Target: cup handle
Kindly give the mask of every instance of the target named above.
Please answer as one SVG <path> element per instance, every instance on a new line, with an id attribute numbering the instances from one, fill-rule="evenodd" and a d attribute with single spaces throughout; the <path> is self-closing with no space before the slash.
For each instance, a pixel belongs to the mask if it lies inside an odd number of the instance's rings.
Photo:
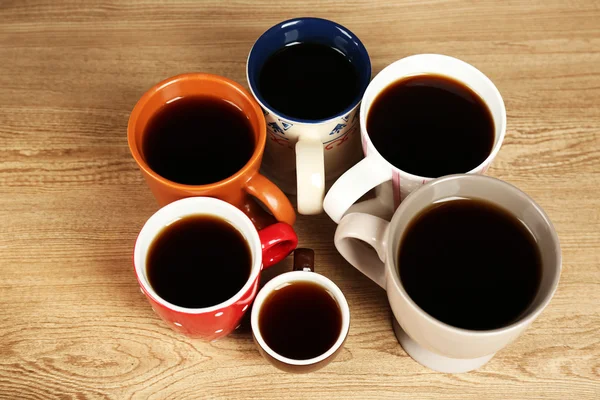
<path id="1" fill-rule="evenodd" d="M 257 202 L 254 197 L 246 193 L 243 200 L 242 204 L 240 208 L 250 219 L 253 224 L 258 231 L 270 225 L 274 224 L 278 222 L 275 217 L 268 212 L 261 206 Z"/>
<path id="2" fill-rule="evenodd" d="M 293 225 L 296 219 L 296 215 L 292 205 L 289 200 L 281 190 L 273 183 L 261 174 L 257 172 L 246 182 L 245 189 L 247 193 L 255 197 L 263 203 L 267 207 L 277 220 Z"/>
<path id="3" fill-rule="evenodd" d="M 314 250 L 306 248 L 297 248 L 294 252 L 294 258 L 293 271 L 301 271 L 314 272 Z"/>
<path id="4" fill-rule="evenodd" d="M 263 265 L 266 268 L 278 263 L 286 257 L 296 248 L 298 241 L 297 235 L 291 226 L 282 222 L 278 222 L 263 229 L 258 232 L 261 244 Z"/>
<path id="5" fill-rule="evenodd" d="M 355 213 L 364 213 L 372 215 L 381 218 L 385 220 L 390 221 L 394 213 L 393 205 L 387 204 L 378 196 L 377 197 L 359 202 L 354 204 L 347 210 L 346 214 Z"/>
<path id="6" fill-rule="evenodd" d="M 386 235 L 389 223 L 382 219 L 368 214 L 358 213 L 351 213 L 342 218 L 336 230 L 334 240 L 335 245 L 338 251 L 347 261 L 361 272 L 380 286 L 385 289 L 386 285 L 385 270 L 385 263 L 387 244 L 386 239 Z M 373 248 L 371 249 L 359 242 L 352 239 L 358 239 Z"/>
<path id="7" fill-rule="evenodd" d="M 337 180 L 328 192 L 324 200 L 323 205 L 325 212 L 338 224 L 343 216 L 356 201 L 374 187 L 393 178 L 390 169 L 383 166 L 373 157 L 367 157 L 366 157 L 347 171 Z"/>
<path id="8" fill-rule="evenodd" d="M 298 213 L 305 215 L 314 215 L 323 212 L 323 200 L 325 189 L 324 154 L 323 145 L 319 139 L 302 136 L 295 145 L 296 161 L 297 187 L 297 193 Z"/>

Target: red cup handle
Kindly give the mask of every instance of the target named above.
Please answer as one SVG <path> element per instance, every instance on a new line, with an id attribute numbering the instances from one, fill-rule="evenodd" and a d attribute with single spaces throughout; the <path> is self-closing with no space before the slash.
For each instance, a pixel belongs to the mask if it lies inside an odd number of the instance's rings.
<path id="1" fill-rule="evenodd" d="M 264 267 L 269 267 L 281 261 L 295 249 L 298 243 L 298 239 L 296 234 L 292 227 L 286 223 L 280 222 L 269 226 L 263 229 L 258 232 L 261 243 L 263 264 Z"/>

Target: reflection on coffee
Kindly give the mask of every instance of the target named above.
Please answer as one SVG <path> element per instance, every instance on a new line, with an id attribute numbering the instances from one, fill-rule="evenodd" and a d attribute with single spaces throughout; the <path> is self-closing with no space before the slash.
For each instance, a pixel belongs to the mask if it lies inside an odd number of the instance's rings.
<path id="1" fill-rule="evenodd" d="M 389 162 L 397 168 L 413 175 L 434 178 L 455 173 L 466 173 L 481 164 L 491 152 L 494 142 L 494 122 L 490 110 L 478 94 L 463 84 L 449 77 L 438 75 L 419 75 L 402 79 L 388 86 L 374 100 L 369 110 L 366 123 L 369 136 L 378 152 Z"/>
<path id="2" fill-rule="evenodd" d="M 398 266 L 401 282 L 410 298 L 424 311 L 440 321 L 459 328 L 474 330 L 489 330 L 503 327 L 519 319 L 531 304 L 539 288 L 541 277 L 541 255 L 535 239 L 524 223 L 507 211 L 487 201 L 468 199 L 455 199 L 434 204 L 417 215 L 409 224 L 400 241 L 398 257 Z"/>
<path id="3" fill-rule="evenodd" d="M 192 215 L 179 220 L 164 228 L 153 241 L 148 251 L 146 271 L 150 285 L 161 298 L 175 305 L 190 308 L 200 308 L 214 306 L 229 299 L 242 289 L 251 274 L 252 256 L 248 243 L 240 232 L 228 222 L 218 217 L 207 215 Z"/>
<path id="4" fill-rule="evenodd" d="M 302 282 L 291 282 L 280 288 L 273 291 L 265 300 L 260 311 L 259 329 L 262 336 L 268 346 L 281 356 L 296 360 L 304 360 L 316 357 L 328 351 L 336 342 L 340 334 L 342 326 L 342 316 L 340 308 L 333 296 L 328 290 L 317 284 L 310 282 L 300 281 Z"/>
<path id="5" fill-rule="evenodd" d="M 193 96 L 182 98 L 165 104 L 150 120 L 144 134 L 143 143 L 143 156 L 150 168 L 164 178 L 181 184 L 198 185 L 211 184 L 227 178 L 239 171 L 250 160 L 255 148 L 253 129 L 247 116 L 236 105 L 223 99 L 207 96 Z"/>

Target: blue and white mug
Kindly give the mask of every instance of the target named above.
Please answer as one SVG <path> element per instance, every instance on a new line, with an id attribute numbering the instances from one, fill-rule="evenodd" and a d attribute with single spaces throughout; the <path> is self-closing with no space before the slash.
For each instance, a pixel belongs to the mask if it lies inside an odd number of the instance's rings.
<path id="1" fill-rule="evenodd" d="M 275 25 L 262 34 L 251 49 L 247 62 L 247 78 L 250 90 L 263 109 L 267 125 L 267 140 L 261 171 L 280 187 L 284 192 L 297 195 L 298 209 L 299 214 L 317 214 L 323 211 L 323 200 L 326 182 L 331 183 L 362 158 L 359 129 L 359 105 L 371 78 L 371 64 L 367 51 L 362 43 L 351 31 L 332 21 L 316 18 L 296 18 Z M 284 47 L 299 42 L 307 42 L 323 44 L 339 50 L 347 57 L 357 70 L 360 89 L 352 103 L 342 112 L 321 120 L 308 120 L 290 117 L 272 108 L 265 100 L 260 92 L 258 82 L 260 71 L 270 55 Z M 314 96 L 331 96 L 327 93 L 315 93 Z"/>

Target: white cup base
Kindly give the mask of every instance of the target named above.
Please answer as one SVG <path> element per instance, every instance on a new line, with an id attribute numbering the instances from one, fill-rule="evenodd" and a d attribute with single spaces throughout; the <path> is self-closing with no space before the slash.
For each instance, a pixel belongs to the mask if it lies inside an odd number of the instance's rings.
<path id="1" fill-rule="evenodd" d="M 400 344 L 409 356 L 422 365 L 438 372 L 449 373 L 460 373 L 472 371 L 486 364 L 494 355 L 494 354 L 472 359 L 457 359 L 439 355 L 424 348 L 407 335 L 401 328 L 399 324 L 393 316 L 393 326 L 396 337 Z"/>

